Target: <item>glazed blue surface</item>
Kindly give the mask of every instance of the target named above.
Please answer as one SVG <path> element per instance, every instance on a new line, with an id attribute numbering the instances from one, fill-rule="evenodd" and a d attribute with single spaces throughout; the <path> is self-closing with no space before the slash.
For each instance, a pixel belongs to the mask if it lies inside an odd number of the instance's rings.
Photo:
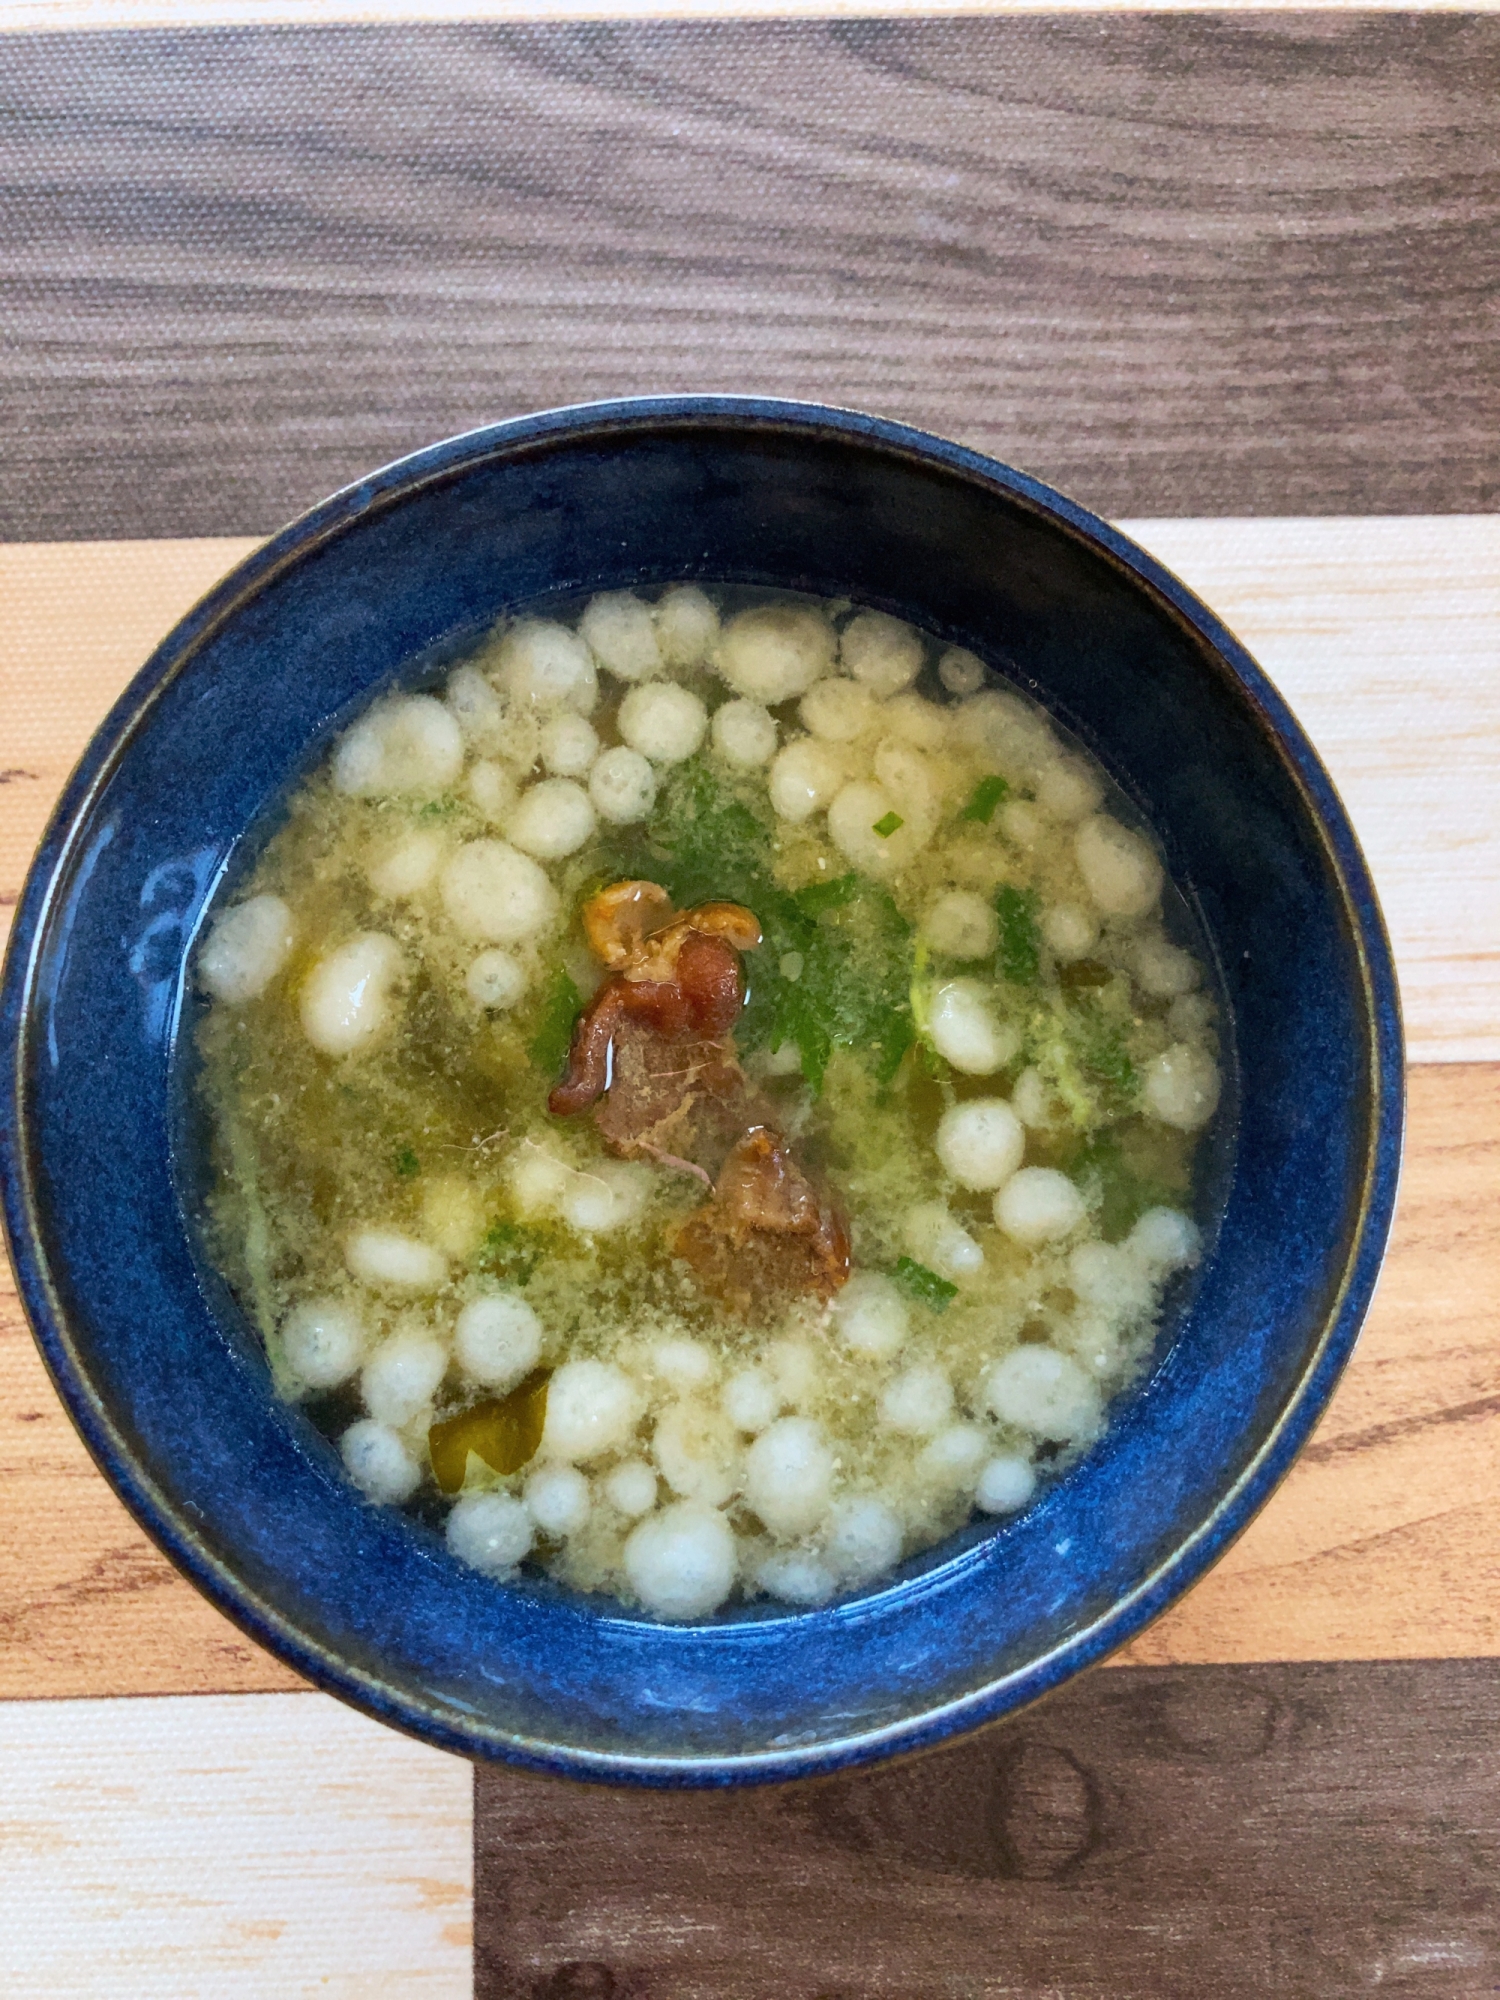
<path id="1" fill-rule="evenodd" d="M 242 566 L 168 638 L 104 725 L 66 791 L 19 907 L 0 1005 L 8 1061 L 2 1142 L 7 1224 L 28 1310 L 53 1376 L 104 1471 L 163 1548 L 240 1623 L 315 1681 L 446 1747 L 569 1774 L 651 1784 L 721 1784 L 799 1776 L 912 1748 L 1009 1712 L 1128 1638 L 1202 1572 L 1263 1501 L 1306 1436 L 1352 1347 L 1385 1244 L 1398 1172 L 1402 1102 L 1400 1021 L 1390 954 L 1364 863 L 1330 784 L 1291 716 L 1242 649 L 1184 588 L 1123 537 L 1036 482 L 958 447 L 874 419 L 795 405 L 702 398 L 599 406 L 522 420 L 436 446 L 335 497 Z M 614 1615 L 541 1582 L 501 1588 L 453 1563 L 428 1531 L 362 1501 L 306 1419 L 275 1401 L 255 1339 L 193 1250 L 191 1162 L 175 1170 L 174 1048 L 184 1005 L 184 962 L 205 905 L 250 829 L 338 718 L 444 638 L 540 594 L 699 577 L 854 596 L 972 648 L 1045 702 L 1091 745 L 1148 817 L 1210 938 L 1233 1017 L 1239 1088 L 1227 1206 L 1214 1250 L 1162 1360 L 1092 1452 L 1019 1520 L 969 1533 L 862 1600 L 812 1613 L 740 1616 L 681 1630 Z"/>

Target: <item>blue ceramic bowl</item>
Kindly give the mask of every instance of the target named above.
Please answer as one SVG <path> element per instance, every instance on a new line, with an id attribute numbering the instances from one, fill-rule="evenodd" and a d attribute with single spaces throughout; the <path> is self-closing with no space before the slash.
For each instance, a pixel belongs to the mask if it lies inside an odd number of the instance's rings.
<path id="1" fill-rule="evenodd" d="M 1393 1207 L 1402 1117 L 1402 1051 L 1394 969 L 1368 874 L 1337 796 L 1296 722 L 1243 649 L 1179 582 L 1114 530 L 1040 484 L 979 455 L 887 422 L 803 405 L 699 397 L 586 407 L 509 422 L 423 451 L 332 498 L 235 571 L 167 639 L 99 730 L 63 797 L 22 897 L 4 978 L 6 1222 L 26 1304 L 56 1386 L 108 1479 L 171 1558 L 243 1628 L 316 1683 L 443 1747 L 573 1776 L 657 1785 L 719 1785 L 816 1774 L 937 1741 L 1016 1710 L 1130 1638 L 1203 1572 L 1266 1499 L 1306 1437 L 1351 1349 L 1374 1282 Z M 1239 1107 L 1217 1156 L 1227 1198 L 1220 1231 L 1192 1298 L 1179 1302 L 1157 1364 L 1096 1447 L 1018 1520 L 975 1527 L 863 1598 L 816 1612 L 727 1614 L 686 1630 L 649 1624 L 539 1581 L 500 1587 L 455 1563 L 427 1529 L 363 1502 L 306 1418 L 275 1400 L 255 1337 L 194 1249 L 195 1168 L 179 1107 L 185 964 L 209 897 L 315 745 L 373 686 L 509 606 L 544 595 L 688 577 L 853 596 L 969 647 L 1040 697 L 1093 748 L 1148 817 L 1211 942 L 1232 1018 Z"/>

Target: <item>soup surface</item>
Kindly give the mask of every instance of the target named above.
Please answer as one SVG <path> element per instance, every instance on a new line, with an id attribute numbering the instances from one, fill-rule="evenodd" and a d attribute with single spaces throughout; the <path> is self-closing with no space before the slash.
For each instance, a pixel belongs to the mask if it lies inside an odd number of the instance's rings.
<path id="1" fill-rule="evenodd" d="M 1221 1093 L 1215 1011 L 1158 854 L 1093 760 L 971 655 L 849 604 L 677 585 L 653 598 L 611 593 L 564 617 L 505 620 L 427 692 L 383 694 L 333 744 L 199 949 L 201 1087 L 215 1134 L 211 1251 L 260 1327 L 280 1393 L 305 1404 L 369 1499 L 440 1519 L 455 1556 L 500 1578 L 526 1562 L 665 1619 L 699 1618 L 736 1595 L 810 1606 L 866 1586 L 970 1517 L 1023 1509 L 1042 1474 L 1086 1447 L 1151 1353 L 1165 1285 L 1199 1258 L 1192 1155 Z"/>

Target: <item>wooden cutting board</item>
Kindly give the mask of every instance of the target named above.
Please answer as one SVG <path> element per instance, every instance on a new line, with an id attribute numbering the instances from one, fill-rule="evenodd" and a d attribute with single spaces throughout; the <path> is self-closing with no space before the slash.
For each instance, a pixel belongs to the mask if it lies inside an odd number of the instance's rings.
<path id="1" fill-rule="evenodd" d="M 12 1805 L 0 1834 L 19 1922 L 0 1929 L 5 1986 L 60 1993 L 786 1996 L 1481 1994 L 1500 1988 L 1496 1909 L 1500 1411 L 1500 517 L 1495 514 L 1500 365 L 1492 251 L 1500 188 L 1500 22 L 1490 17 L 1073 13 L 1049 19 L 401 27 L 0 37 L 0 222 L 9 340 L 0 393 L 0 905 L 12 905 L 52 798 L 105 708 L 181 610 L 274 524 L 373 462 L 477 420 L 590 394 L 726 386 L 863 404 L 926 423 L 1028 465 L 1117 517 L 1215 606 L 1278 681 L 1327 759 L 1369 852 L 1397 947 L 1413 1060 L 1407 1164 L 1393 1248 L 1360 1348 L 1316 1437 L 1262 1517 L 1201 1585 L 1119 1659 L 1016 1725 L 900 1770 L 753 1798 L 622 1798 L 464 1768 L 306 1692 L 175 1577 L 94 1473 L 42 1374 L 12 1291 L 0 1295 L 0 1717 Z"/>

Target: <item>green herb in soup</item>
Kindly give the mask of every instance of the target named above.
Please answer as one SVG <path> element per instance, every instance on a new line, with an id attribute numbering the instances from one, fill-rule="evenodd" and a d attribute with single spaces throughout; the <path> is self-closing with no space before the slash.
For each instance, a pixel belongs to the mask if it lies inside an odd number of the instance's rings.
<path id="1" fill-rule="evenodd" d="M 965 1521 L 1024 1508 L 1041 1473 L 1088 1446 L 1151 1351 L 1165 1284 L 1200 1254 L 1191 1196 L 1193 1152 L 1220 1096 L 1218 1039 L 1198 960 L 1164 929 L 1162 863 L 1087 755 L 975 660 L 879 613 L 814 601 L 681 587 L 593 598 L 576 618 L 507 620 L 430 691 L 376 699 L 305 784 L 200 952 L 202 1085 L 217 1145 L 211 1248 L 263 1333 L 277 1384 L 336 1436 L 348 1473 L 374 1503 L 443 1508 L 452 1553 L 498 1578 L 525 1562 L 669 1620 L 702 1617 L 736 1596 L 810 1606 L 864 1587 Z"/>

